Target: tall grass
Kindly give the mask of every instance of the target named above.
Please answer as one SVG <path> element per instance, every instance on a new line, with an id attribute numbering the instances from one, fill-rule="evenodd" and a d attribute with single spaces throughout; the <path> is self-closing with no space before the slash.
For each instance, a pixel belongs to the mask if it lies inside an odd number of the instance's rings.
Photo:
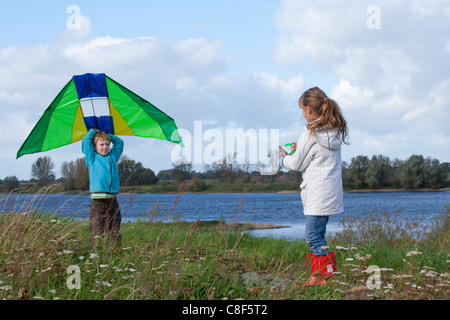
<path id="1" fill-rule="evenodd" d="M 405 223 L 399 216 L 375 213 L 352 220 L 344 220 L 341 232 L 328 238 L 329 248 L 338 254 L 338 271 L 326 286 L 305 287 L 304 283 L 309 275 L 305 262 L 309 249 L 304 240 L 292 240 L 253 237 L 246 232 L 247 224 L 237 230 L 235 224 L 228 224 L 223 221 L 198 221 L 191 223 L 178 221 L 172 214 L 183 189 L 168 212 L 156 203 L 136 222 L 122 224 L 123 237 L 121 248 L 101 238 L 95 246 L 89 243 L 88 222 L 68 218 L 62 219 L 57 214 L 23 210 L 7 214 L 0 214 L 0 299 L 34 299 L 93 300 L 126 299 L 130 300 L 163 299 L 203 300 L 212 299 L 448 299 L 450 285 L 448 269 L 449 261 L 448 241 L 449 205 L 427 230 L 422 230 L 416 222 Z M 243 206 L 239 203 L 235 216 L 238 220 Z M 29 201 L 42 201 L 36 196 Z M 0 209 L 4 208 L 0 199 Z"/>

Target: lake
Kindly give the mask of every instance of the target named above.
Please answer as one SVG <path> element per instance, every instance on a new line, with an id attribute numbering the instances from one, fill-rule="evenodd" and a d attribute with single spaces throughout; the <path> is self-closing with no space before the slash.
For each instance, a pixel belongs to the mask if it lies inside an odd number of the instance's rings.
<path id="1" fill-rule="evenodd" d="M 121 208 L 123 222 L 134 221 L 139 218 L 144 219 L 157 203 L 160 210 L 159 216 L 161 221 L 195 221 L 199 218 L 203 220 L 218 220 L 222 218 L 227 222 L 259 222 L 285 225 L 289 228 L 250 231 L 255 235 L 260 236 L 286 237 L 292 239 L 304 238 L 305 219 L 299 193 L 187 193 L 181 195 L 169 218 L 168 215 L 172 208 L 177 194 L 119 194 L 118 198 Z M 344 204 L 345 212 L 338 215 L 331 216 L 327 228 L 327 232 L 335 232 L 339 230 L 339 222 L 343 217 L 376 211 L 387 211 L 394 214 L 399 209 L 404 216 L 418 216 L 422 218 L 424 223 L 429 223 L 436 216 L 442 213 L 444 206 L 450 204 L 450 191 L 439 191 L 437 192 L 378 192 L 344 193 Z M 0 209 L 1 213 L 16 212 L 28 212 L 36 210 L 47 212 L 57 215 L 69 216 L 79 219 L 88 219 L 90 199 L 89 195 L 70 195 L 62 194 L 26 195 L 22 194 L 16 195 L 0 194 Z"/>

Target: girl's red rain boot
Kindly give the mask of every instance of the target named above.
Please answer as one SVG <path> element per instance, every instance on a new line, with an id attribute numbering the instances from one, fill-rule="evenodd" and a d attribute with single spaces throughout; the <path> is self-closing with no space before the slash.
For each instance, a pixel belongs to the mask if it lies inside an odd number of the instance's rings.
<path id="1" fill-rule="evenodd" d="M 314 253 L 308 253 L 306 259 L 306 266 L 308 270 L 308 258 L 309 258 L 311 270 L 311 274 L 307 281 L 306 281 L 305 285 L 309 286 L 312 285 L 316 284 L 318 279 L 318 273 L 317 275 L 318 269 L 318 262 L 317 258 Z"/>
<path id="2" fill-rule="evenodd" d="M 336 256 L 334 252 L 332 252 L 326 256 L 317 257 L 312 253 L 307 254 L 307 267 L 308 265 L 308 257 L 310 257 L 311 265 L 311 275 L 305 284 L 306 285 L 312 285 L 317 284 L 322 285 L 326 284 L 327 280 L 333 277 L 333 273 L 337 270 L 336 260 Z"/>

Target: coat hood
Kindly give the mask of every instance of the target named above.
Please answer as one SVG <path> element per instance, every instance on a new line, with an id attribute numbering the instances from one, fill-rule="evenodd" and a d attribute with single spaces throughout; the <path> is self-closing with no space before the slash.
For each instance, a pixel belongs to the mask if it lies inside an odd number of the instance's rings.
<path id="1" fill-rule="evenodd" d="M 325 127 L 314 131 L 313 135 L 317 140 L 318 144 L 327 149 L 332 150 L 336 150 L 340 148 L 342 143 L 342 141 L 340 135 L 339 129 L 335 128 L 327 128 Z"/>

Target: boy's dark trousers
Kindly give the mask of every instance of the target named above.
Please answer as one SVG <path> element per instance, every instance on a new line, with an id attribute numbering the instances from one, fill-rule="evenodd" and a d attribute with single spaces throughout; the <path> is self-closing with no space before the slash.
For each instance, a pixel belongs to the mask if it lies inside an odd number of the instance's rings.
<path id="1" fill-rule="evenodd" d="M 111 199 L 92 199 L 90 207 L 90 241 L 94 242 L 96 236 L 102 236 L 104 232 L 109 236 L 111 240 L 115 240 L 120 241 L 121 237 L 120 231 L 121 219 L 120 207 L 116 198 Z"/>

